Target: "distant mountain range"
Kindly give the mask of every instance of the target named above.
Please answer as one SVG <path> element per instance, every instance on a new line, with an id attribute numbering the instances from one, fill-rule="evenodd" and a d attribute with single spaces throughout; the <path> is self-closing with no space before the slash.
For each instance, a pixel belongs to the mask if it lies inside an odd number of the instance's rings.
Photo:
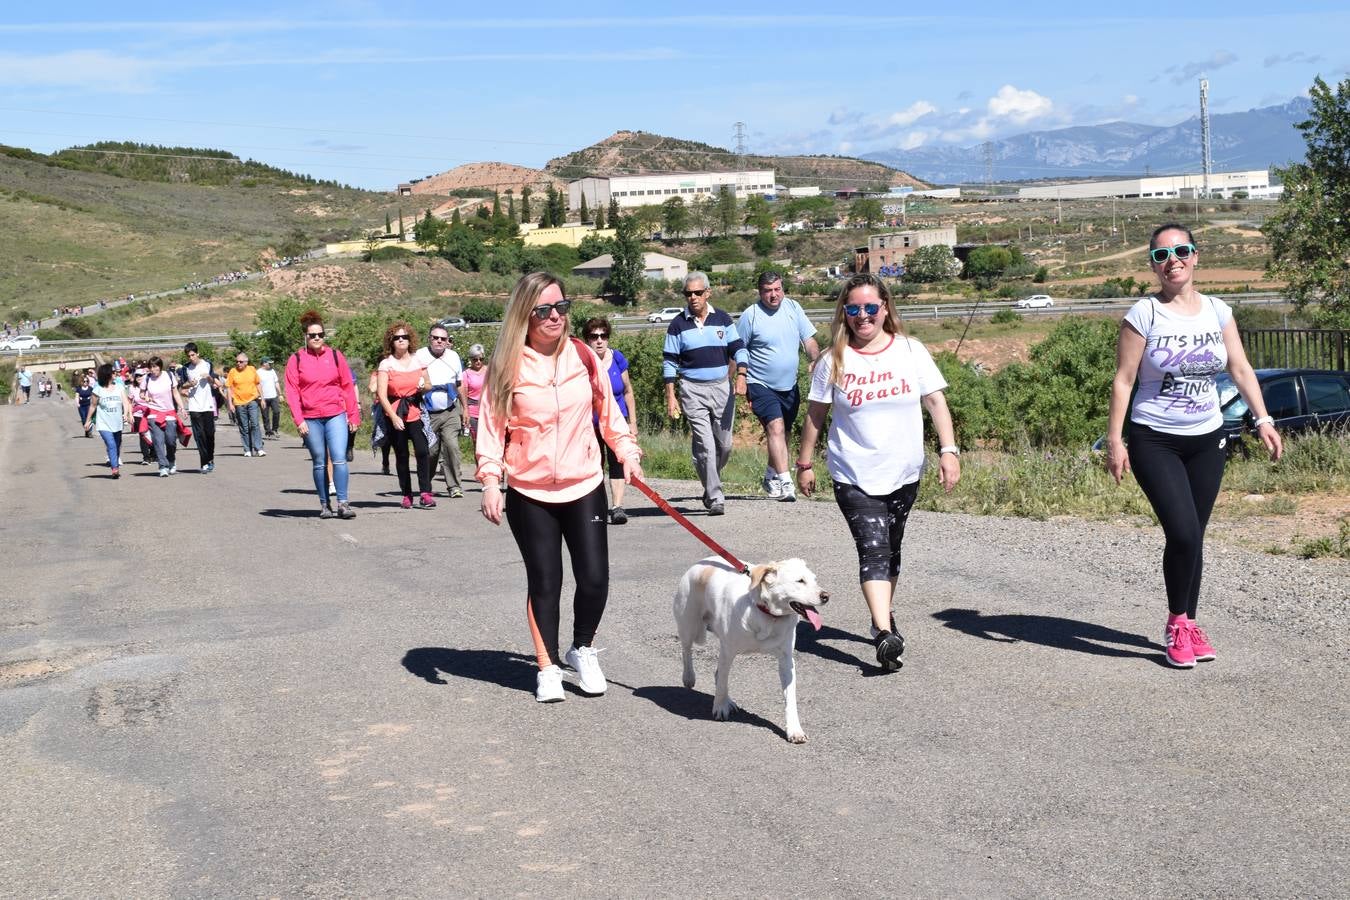
<path id="1" fill-rule="evenodd" d="M 1202 171 L 1200 119 L 1196 116 L 1169 127 L 1123 122 L 1033 132 L 993 141 L 992 175 L 995 181 L 1071 179 L 1098 176 L 1133 176 Z M 1303 159 L 1307 147 L 1295 124 L 1308 118 L 1312 104 L 1302 96 L 1284 104 L 1235 113 L 1211 114 L 1211 153 L 1215 171 L 1241 171 L 1262 169 Z M 968 147 L 928 147 L 867 153 L 862 158 L 880 162 L 932 183 L 985 182 L 987 175 L 985 144 Z"/>

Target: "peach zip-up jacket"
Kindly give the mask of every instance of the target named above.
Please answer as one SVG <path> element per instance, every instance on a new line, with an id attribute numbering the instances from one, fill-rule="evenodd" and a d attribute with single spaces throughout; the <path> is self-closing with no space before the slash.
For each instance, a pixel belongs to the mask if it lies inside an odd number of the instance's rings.
<path id="1" fill-rule="evenodd" d="M 591 350 L 564 337 L 566 344 L 558 357 L 542 356 L 527 345 L 523 348 L 507 420 L 503 422 L 493 413 L 491 387 L 485 387 L 480 404 L 476 452 L 478 481 L 500 480 L 505 471 L 510 488 L 532 498 L 553 504 L 577 500 L 594 490 L 603 480 L 601 453 L 593 425 L 593 387 L 588 370 L 578 353 L 590 353 L 595 361 L 601 395 L 599 431 L 619 459 L 640 458 L 641 452 L 616 404 L 608 378 Z"/>

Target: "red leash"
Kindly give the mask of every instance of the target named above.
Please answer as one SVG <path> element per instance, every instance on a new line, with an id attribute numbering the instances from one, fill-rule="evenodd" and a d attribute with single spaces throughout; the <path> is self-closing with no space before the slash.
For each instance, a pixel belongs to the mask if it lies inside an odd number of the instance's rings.
<path id="1" fill-rule="evenodd" d="M 639 478 L 633 477 L 630 482 L 662 510 L 718 555 L 742 573 L 748 573 L 749 567 L 734 556 L 670 505 L 670 504 Z"/>

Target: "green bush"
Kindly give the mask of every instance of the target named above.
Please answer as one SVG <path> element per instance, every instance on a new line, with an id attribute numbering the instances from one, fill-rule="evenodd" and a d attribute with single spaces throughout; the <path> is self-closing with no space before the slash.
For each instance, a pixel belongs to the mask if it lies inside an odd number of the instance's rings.
<path id="1" fill-rule="evenodd" d="M 991 322 L 995 324 L 1010 324 L 1022 321 L 1023 317 L 1011 308 L 1002 308 L 995 312 L 991 318 Z"/>
<path id="2" fill-rule="evenodd" d="M 474 323 L 501 322 L 504 310 L 504 304 L 498 301 L 476 298 L 464 304 L 460 314 L 469 322 Z"/>
<path id="3" fill-rule="evenodd" d="M 410 250 L 404 247 L 389 246 L 378 248 L 367 255 L 367 261 L 376 262 L 399 260 L 416 258 L 417 254 Z"/>

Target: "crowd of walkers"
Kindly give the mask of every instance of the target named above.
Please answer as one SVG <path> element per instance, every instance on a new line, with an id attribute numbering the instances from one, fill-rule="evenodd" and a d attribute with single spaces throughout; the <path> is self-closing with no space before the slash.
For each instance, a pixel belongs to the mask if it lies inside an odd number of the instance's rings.
<path id="1" fill-rule="evenodd" d="M 608 595 L 608 526 L 626 523 L 623 488 L 642 473 L 634 394 L 625 357 L 611 346 L 607 319 L 589 318 L 575 338 L 562 282 L 542 272 L 522 277 L 510 295 L 492 360 L 475 343 L 464 366 L 448 329 L 435 324 L 423 334 L 403 320 L 389 325 L 369 385 L 374 447 L 388 475 L 391 452 L 402 509 L 436 507 L 432 481 L 438 469 L 450 499 L 464 496 L 458 439 L 472 436 L 482 516 L 491 524 L 507 523 L 525 564 L 527 620 L 539 668 L 535 695 L 542 703 L 562 700 L 562 664 L 576 670 L 583 694 L 602 695 L 607 687 L 593 645 Z M 764 480 L 770 498 L 789 501 L 816 491 L 817 442 L 824 434 L 835 502 L 856 546 L 860 588 L 880 668 L 898 670 L 904 648 L 894 609 L 906 525 L 926 466 L 924 412 L 936 437 L 940 486 L 951 492 L 961 479 L 959 442 L 945 398 L 947 384 L 923 344 L 908 337 L 884 280 L 866 273 L 846 280 L 837 298 L 828 348 L 822 351 L 772 272 L 760 279 L 760 304 L 736 326 L 711 304 L 708 276 L 692 272 L 684 284 L 688 306 L 668 328 L 663 366 L 669 416 L 706 417 L 692 430 L 694 466 L 704 484 L 703 504 L 709 515 L 726 514 L 719 478 L 736 395 L 746 395 L 769 440 L 781 442 Z M 1133 308 L 1120 325 L 1118 367 L 1110 398 L 1107 469 L 1118 480 L 1132 468 L 1167 537 L 1161 565 L 1169 613 L 1163 629 L 1165 661 L 1180 669 L 1217 658 L 1217 650 L 1197 622 L 1204 534 L 1226 460 L 1214 375 L 1227 370 L 1252 412 L 1258 435 L 1275 460 L 1283 451 L 1226 304 L 1197 292 L 1192 279 L 1199 251 L 1190 230 L 1170 223 L 1153 232 L 1148 255 L 1160 288 Z M 215 420 L 224 406 L 236 416 L 245 456 L 264 456 L 283 396 L 307 449 L 320 518 L 353 518 L 348 466 L 363 407 L 355 373 L 342 352 L 330 346 L 320 313 L 303 314 L 304 345 L 289 357 L 280 381 L 266 358 L 259 371 L 242 352 L 222 376 L 188 344 L 182 366 L 167 368 L 159 357 L 80 372 L 76 395 L 85 429 L 103 436 L 114 478 L 118 475 L 123 428 L 140 436 L 141 455 L 167 477 L 176 473 L 175 446 L 196 439 L 202 473 L 213 470 Z M 803 348 L 811 359 L 811 387 L 791 478 L 786 470 L 798 403 L 797 388 L 776 376 Z M 564 544 L 576 585 L 571 646 L 561 654 L 559 636 Z"/>

